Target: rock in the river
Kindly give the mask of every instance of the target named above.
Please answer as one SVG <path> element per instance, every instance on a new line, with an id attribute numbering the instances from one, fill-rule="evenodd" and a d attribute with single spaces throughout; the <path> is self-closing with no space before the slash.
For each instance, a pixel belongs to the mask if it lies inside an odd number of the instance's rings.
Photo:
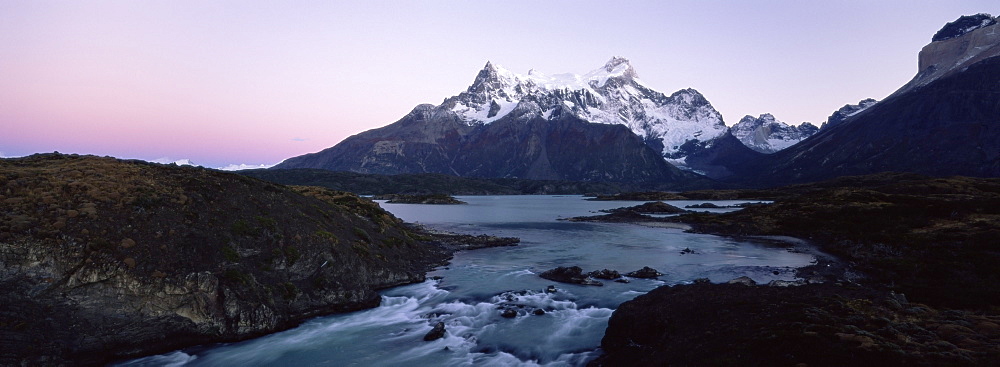
<path id="1" fill-rule="evenodd" d="M 514 318 L 518 315 L 517 311 L 511 308 L 506 308 L 501 312 L 501 316 L 505 318 Z"/>
<path id="2" fill-rule="evenodd" d="M 593 278 L 612 280 L 617 279 L 623 276 L 616 270 L 603 269 L 598 271 L 593 271 L 589 273 L 589 276 Z"/>
<path id="3" fill-rule="evenodd" d="M 740 276 L 742 277 L 735 278 L 729 281 L 728 284 L 742 284 L 748 286 L 756 286 L 757 284 L 758 283 L 751 278 L 746 276 Z"/>
<path id="4" fill-rule="evenodd" d="M 658 271 L 647 266 L 646 266 L 641 269 L 631 272 L 627 273 L 626 276 L 636 278 L 656 278 L 664 274 Z"/>
<path id="5" fill-rule="evenodd" d="M 584 274 L 581 267 L 576 266 L 570 267 L 559 267 L 544 272 L 538 275 L 543 278 L 559 282 L 584 285 L 603 286 L 603 283 L 595 280 L 589 276 Z"/>
<path id="6" fill-rule="evenodd" d="M 426 334 L 423 339 L 425 341 L 431 341 L 436 340 L 442 338 L 445 334 L 446 330 L 445 329 L 445 324 L 442 322 L 437 322 L 434 326 L 431 331 Z"/>

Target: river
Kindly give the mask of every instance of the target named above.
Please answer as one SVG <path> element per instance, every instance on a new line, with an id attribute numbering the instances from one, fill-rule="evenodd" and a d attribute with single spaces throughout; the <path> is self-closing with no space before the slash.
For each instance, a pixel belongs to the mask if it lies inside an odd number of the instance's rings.
<path id="1" fill-rule="evenodd" d="M 648 227 L 630 224 L 584 223 L 557 220 L 574 216 L 593 215 L 599 210 L 643 203 L 586 201 L 581 196 L 459 196 L 468 205 L 379 204 L 401 219 L 452 232 L 518 237 L 522 240 L 518 247 L 491 248 L 457 253 L 450 265 L 429 272 L 427 282 L 384 290 L 382 305 L 373 309 L 312 319 L 293 329 L 242 342 L 196 347 L 126 362 L 126 366 L 467 366 L 579 366 L 596 357 L 608 320 L 617 305 L 664 284 L 688 283 L 702 277 L 718 283 L 746 275 L 761 283 L 794 279 L 794 269 L 812 263 L 814 256 L 781 248 L 709 235 L 686 233 L 679 229 Z M 602 287 L 562 284 L 539 278 L 538 273 L 560 266 L 581 266 L 586 272 L 607 268 L 625 273 L 648 266 L 666 274 L 655 280 L 633 278 L 629 284 L 605 281 Z M 428 343 L 422 339 L 438 321 L 446 325 L 445 337 Z M 517 317 L 507 318 L 500 315 L 503 308 L 517 311 Z M 668 201 L 676 207 L 704 202 Z M 710 201 L 719 205 L 729 205 L 740 201 Z M 704 209 L 714 212 L 733 209 Z"/>

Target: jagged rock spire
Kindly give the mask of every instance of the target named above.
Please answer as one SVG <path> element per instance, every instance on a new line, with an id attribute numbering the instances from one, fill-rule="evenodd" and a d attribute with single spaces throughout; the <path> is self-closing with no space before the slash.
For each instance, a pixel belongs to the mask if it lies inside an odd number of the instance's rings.
<path id="1" fill-rule="evenodd" d="M 620 68 L 625 68 L 622 71 L 622 75 L 629 78 L 638 78 L 638 76 L 628 59 L 623 57 L 617 56 L 613 56 L 605 65 L 603 69 L 609 73 L 613 73 Z"/>

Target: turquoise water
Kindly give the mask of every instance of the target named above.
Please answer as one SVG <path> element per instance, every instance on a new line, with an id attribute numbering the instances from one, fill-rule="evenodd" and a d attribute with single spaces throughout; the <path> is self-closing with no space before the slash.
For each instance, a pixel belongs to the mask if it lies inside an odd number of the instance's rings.
<path id="1" fill-rule="evenodd" d="M 380 204 L 387 210 L 407 221 L 455 232 L 520 237 L 520 246 L 458 252 L 450 264 L 427 274 L 437 279 L 383 291 L 383 304 L 375 309 L 311 319 L 298 328 L 239 343 L 194 348 L 128 362 L 124 365 L 223 366 L 405 366 L 521 365 L 580 366 L 601 353 L 598 348 L 610 315 L 619 304 L 661 285 L 684 283 L 703 277 L 719 282 L 746 275 L 759 282 L 793 279 L 794 269 L 812 263 L 812 255 L 714 236 L 685 233 L 678 229 L 648 227 L 626 224 L 560 222 L 559 218 L 594 214 L 598 210 L 638 204 L 642 202 L 591 202 L 577 196 L 478 196 L 458 198 L 469 205 Z M 558 266 L 580 266 L 586 271 L 608 268 L 624 273 L 649 266 L 665 274 L 656 280 L 633 279 L 627 284 L 605 281 L 602 287 L 561 284 L 540 278 L 537 274 Z M 428 343 L 422 339 L 437 321 L 446 323 L 446 337 Z M 501 310 L 510 308 L 518 313 L 514 318 L 501 317 Z M 668 203 L 678 206 L 702 203 L 677 201 Z M 738 203 L 734 201 L 712 201 L 720 205 Z M 684 248 L 696 251 L 692 254 L 681 254 Z M 553 284 L 556 292 L 544 291 Z"/>

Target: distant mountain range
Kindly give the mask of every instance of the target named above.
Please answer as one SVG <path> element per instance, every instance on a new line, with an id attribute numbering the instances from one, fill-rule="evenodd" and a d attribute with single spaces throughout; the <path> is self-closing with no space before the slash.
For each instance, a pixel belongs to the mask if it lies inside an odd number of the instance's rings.
<path id="1" fill-rule="evenodd" d="M 349 137 L 332 148 L 286 160 L 274 169 L 309 168 L 379 174 L 440 173 L 461 176 L 585 181 L 674 183 L 688 185 L 700 174 L 737 185 L 774 185 L 885 171 L 909 171 L 933 175 L 1000 176 L 997 160 L 998 84 L 1000 73 L 994 69 L 1000 49 L 996 18 L 982 13 L 947 24 L 920 53 L 918 75 L 881 103 L 869 98 L 840 108 L 819 128 L 807 122 L 793 127 L 768 114 L 746 117 L 729 129 L 708 100 L 693 88 L 666 95 L 645 85 L 627 59 L 616 56 L 600 68 L 584 74 L 544 74 L 533 70 L 522 76 L 488 62 L 467 90 L 445 100 L 439 105 L 421 105 L 396 123 Z"/>
<path id="2" fill-rule="evenodd" d="M 805 122 L 798 126 L 791 126 L 775 119 L 773 115 L 766 113 L 756 118 L 748 115 L 744 117 L 732 127 L 732 134 L 748 147 L 756 151 L 767 154 L 776 152 L 795 144 L 816 133 L 819 129 L 813 124 Z"/>
<path id="3" fill-rule="evenodd" d="M 622 125 L 655 153 L 676 167 L 718 178 L 731 174 L 728 166 L 757 156 L 751 149 L 739 144 L 728 144 L 730 130 L 708 100 L 696 90 L 688 88 L 666 95 L 645 85 L 627 59 L 615 56 L 602 67 L 584 74 L 546 74 L 533 70 L 522 76 L 488 62 L 465 92 L 445 99 L 440 105 L 421 105 L 397 123 L 350 137 L 338 145 L 320 152 L 289 159 L 273 168 L 315 168 L 363 173 L 441 173 L 473 177 L 503 177 L 560 180 L 596 180 L 626 182 L 657 180 L 684 180 L 691 177 L 659 163 L 643 162 L 641 170 L 653 170 L 643 174 L 627 173 L 637 161 L 645 161 L 649 153 L 630 142 L 629 149 L 617 149 L 613 155 L 600 154 L 603 162 L 622 162 L 609 166 L 583 164 L 588 172 L 581 172 L 581 154 L 592 156 L 606 144 L 581 144 L 579 152 L 573 148 L 581 142 L 569 136 L 584 131 L 607 142 L 611 131 L 627 132 L 603 125 Z M 779 123 L 747 132 L 763 139 L 751 146 L 766 153 L 777 151 L 806 137 L 812 132 L 807 126 L 801 130 Z M 502 163 L 495 162 L 496 153 L 509 154 Z M 524 151 L 513 153 L 511 147 L 520 147 Z M 561 147 L 549 146 L 557 141 Z M 567 123 L 570 119 L 581 124 Z"/>

